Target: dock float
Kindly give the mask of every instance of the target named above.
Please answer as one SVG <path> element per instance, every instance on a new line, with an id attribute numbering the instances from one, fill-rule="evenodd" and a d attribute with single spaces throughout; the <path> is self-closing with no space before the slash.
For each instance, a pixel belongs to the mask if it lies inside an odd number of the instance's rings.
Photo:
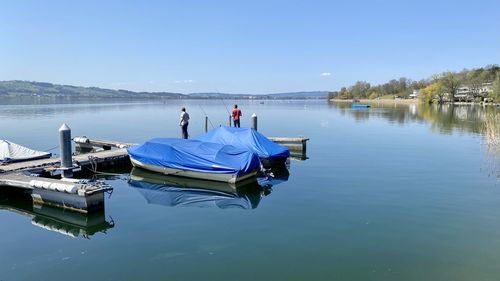
<path id="1" fill-rule="evenodd" d="M 80 166 L 82 168 L 89 168 L 94 171 L 96 167 L 107 168 L 116 166 L 120 164 L 129 164 L 130 162 L 126 148 L 101 151 L 76 155 L 72 157 L 73 164 Z M 60 163 L 60 158 L 56 157 L 43 159 L 21 162 L 18 162 L 0 165 L 0 178 L 3 173 L 17 171 L 29 170 L 34 173 L 49 172 L 53 175 L 58 174 L 57 169 Z"/>
<path id="2" fill-rule="evenodd" d="M 34 203 L 58 207 L 84 213 L 100 210 L 104 209 L 104 193 L 113 189 L 104 183 L 105 182 L 62 178 L 64 179 L 57 179 L 42 177 L 31 175 L 21 172 L 12 172 L 8 173 L 0 174 L 0 186 L 7 187 L 13 187 L 30 191 Z"/>
<path id="3" fill-rule="evenodd" d="M 286 147 L 292 152 L 299 152 L 303 154 L 306 154 L 307 150 L 307 141 L 309 141 L 309 138 L 295 137 L 269 137 L 270 140 Z"/>
<path id="4" fill-rule="evenodd" d="M 7 187 L 12 187 L 30 192 L 34 204 L 53 206 L 86 214 L 104 209 L 104 193 L 111 192 L 113 188 L 100 181 L 79 180 L 71 178 L 74 172 L 87 171 L 96 173 L 100 170 L 116 167 L 131 166 L 130 159 L 126 149 L 137 144 L 123 142 L 89 138 L 85 137 L 76 137 L 72 139 L 76 146 L 76 150 L 83 153 L 72 156 L 70 130 L 64 123 L 59 130 L 60 134 L 61 158 L 57 157 L 10 163 L 0 164 L 0 189 Z M 290 149 L 292 159 L 306 160 L 306 151 L 308 138 L 271 137 L 269 139 Z"/>
<path id="5" fill-rule="evenodd" d="M 105 211 L 101 210 L 88 214 L 84 214 L 80 212 L 75 212 L 46 205 L 33 203 L 30 196 L 24 193 L 11 190 L 0 190 L 0 210 L 11 212 L 22 215 L 30 219 L 32 225 L 53 232 L 74 238 L 79 237 L 89 239 L 95 234 L 99 232 L 106 233 L 107 230 L 114 227 L 114 222 L 111 218 L 108 222 L 105 217 Z"/>

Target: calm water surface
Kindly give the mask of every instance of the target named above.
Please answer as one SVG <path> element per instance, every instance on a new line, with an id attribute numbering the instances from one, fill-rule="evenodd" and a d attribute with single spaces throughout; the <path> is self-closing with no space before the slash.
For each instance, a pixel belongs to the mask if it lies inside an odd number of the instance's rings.
<path id="1" fill-rule="evenodd" d="M 310 138 L 307 161 L 291 161 L 288 180 L 272 187 L 271 193 L 241 192 L 234 204 L 200 204 L 206 207 L 171 203 L 159 204 L 131 182 L 128 170 L 106 180 L 116 189 L 106 203 L 105 223 L 91 229 L 62 222 L 59 218 L 72 218 L 72 214 L 57 210 L 33 208 L 30 202 L 1 192 L 0 230 L 0 280 L 364 280 L 498 280 L 500 273 L 500 190 L 496 171 L 484 149 L 480 121 L 486 111 L 479 107 L 444 107 L 390 106 L 353 110 L 346 105 L 315 101 L 247 102 L 238 102 L 243 112 L 242 126 L 249 126 L 251 112 L 259 115 L 259 131 L 269 136 L 305 136 Z M 58 142 L 57 130 L 64 121 L 73 129 L 73 135 L 136 142 L 159 136 L 179 136 L 178 118 L 180 106 L 186 106 L 191 116 L 190 136 L 203 134 L 205 111 L 214 126 L 227 123 L 226 107 L 219 101 L 176 101 L 164 103 L 95 103 L 32 105 L 0 105 L 0 138 L 42 150 L 53 148 Z M 248 205 L 237 203 L 246 198 L 251 198 Z"/>

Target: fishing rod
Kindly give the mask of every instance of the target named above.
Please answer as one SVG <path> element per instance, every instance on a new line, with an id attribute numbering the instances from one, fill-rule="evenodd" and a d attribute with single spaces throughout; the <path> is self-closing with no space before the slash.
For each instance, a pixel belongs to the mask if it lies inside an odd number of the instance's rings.
<path id="1" fill-rule="evenodd" d="M 223 104 L 226 109 L 227 113 L 231 116 L 231 112 L 229 110 L 222 97 L 220 97 L 220 101 L 221 100 Z"/>
<path id="2" fill-rule="evenodd" d="M 231 123 L 232 115 L 224 101 L 222 97 L 222 94 L 219 98 L 223 104 L 228 114 L 229 118 L 228 123 L 229 127 L 231 127 Z M 218 89 L 215 90 L 220 94 L 220 91 L 219 93 Z"/>
<path id="3" fill-rule="evenodd" d="M 199 105 L 200 108 L 207 118 L 210 123 L 213 129 L 214 128 L 215 128 L 211 120 L 210 119 L 201 105 Z"/>
<path id="4" fill-rule="evenodd" d="M 229 127 L 231 127 L 231 123 L 232 115 L 225 103 L 223 99 L 221 98 L 223 97 L 220 98 L 224 106 L 225 107 L 229 117 L 228 123 Z"/>
<path id="5" fill-rule="evenodd" d="M 229 110 L 222 97 L 222 95 L 220 95 L 219 98 L 222 102 L 226 110 L 229 115 L 230 116 L 231 116 L 231 112 Z M 218 94 L 221 94 L 218 90 L 217 88 L 216 91 Z"/>

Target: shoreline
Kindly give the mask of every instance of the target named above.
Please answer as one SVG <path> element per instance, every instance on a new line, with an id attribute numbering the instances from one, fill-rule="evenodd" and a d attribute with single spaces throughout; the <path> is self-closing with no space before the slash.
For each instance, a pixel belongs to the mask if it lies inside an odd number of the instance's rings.
<path id="1" fill-rule="evenodd" d="M 359 103 L 378 104 L 402 104 L 413 105 L 413 104 L 417 105 L 423 103 L 418 99 L 378 99 L 380 100 L 373 99 L 375 100 L 367 99 L 359 99 Z M 471 102 L 457 102 L 451 103 L 447 102 L 444 104 L 461 105 L 469 105 L 492 106 L 499 106 L 500 104 L 495 103 Z M 329 102 L 354 103 L 352 99 L 329 99 Z"/>
<path id="2" fill-rule="evenodd" d="M 374 104 L 372 103 L 381 104 L 418 104 L 420 103 L 419 99 L 372 99 L 374 100 L 368 99 L 359 99 L 359 103 L 369 103 Z M 353 99 L 331 99 L 328 101 L 333 102 L 338 102 L 353 103 Z"/>

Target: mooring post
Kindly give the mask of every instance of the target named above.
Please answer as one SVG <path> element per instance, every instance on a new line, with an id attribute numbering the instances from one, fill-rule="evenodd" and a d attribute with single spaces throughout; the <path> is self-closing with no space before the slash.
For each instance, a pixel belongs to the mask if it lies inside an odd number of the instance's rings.
<path id="1" fill-rule="evenodd" d="M 254 112 L 251 117 L 251 120 L 252 128 L 257 131 L 257 116 Z"/>
<path id="2" fill-rule="evenodd" d="M 229 127 L 231 127 L 231 119 L 232 119 L 231 115 L 229 115 L 228 124 Z"/>
<path id="3" fill-rule="evenodd" d="M 205 116 L 205 132 L 208 132 L 208 116 Z"/>
<path id="4" fill-rule="evenodd" d="M 65 122 L 59 129 L 60 141 L 60 151 L 61 161 L 60 165 L 62 169 L 62 177 L 67 178 L 72 177 L 73 173 L 71 167 L 72 169 L 72 157 L 71 134 L 71 130 Z"/>

